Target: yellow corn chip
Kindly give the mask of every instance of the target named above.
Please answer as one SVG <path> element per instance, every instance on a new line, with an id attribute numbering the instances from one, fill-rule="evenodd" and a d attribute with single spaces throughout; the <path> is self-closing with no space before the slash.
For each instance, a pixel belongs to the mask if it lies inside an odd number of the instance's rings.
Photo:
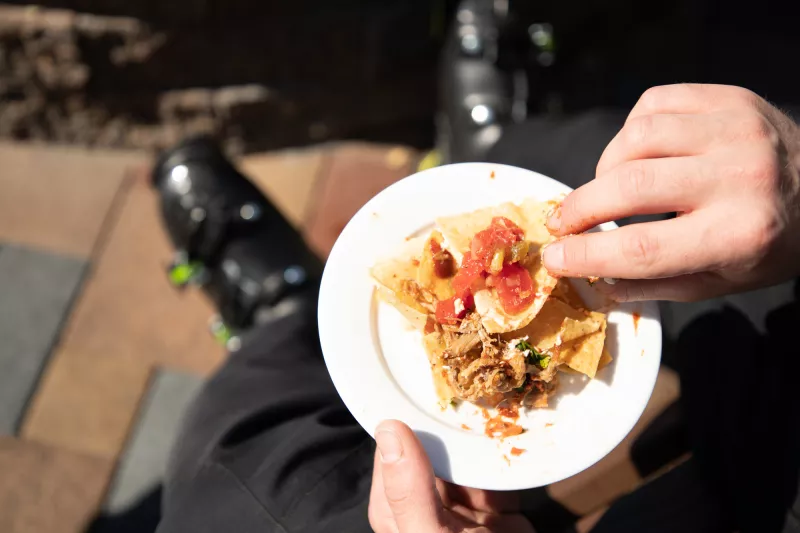
<path id="1" fill-rule="evenodd" d="M 420 331 L 424 331 L 427 321 L 427 315 L 423 312 L 403 302 L 399 299 L 398 294 L 387 288 L 379 285 L 376 289 L 376 295 L 382 300 L 396 308 L 410 323 L 414 328 Z"/>
<path id="2" fill-rule="evenodd" d="M 606 323 L 603 321 L 601 329 L 591 334 L 561 346 L 560 355 L 562 360 L 567 366 L 594 379 L 603 354 L 603 350 L 605 341 Z"/>
<path id="3" fill-rule="evenodd" d="M 545 224 L 547 219 L 547 214 L 551 207 L 551 202 L 539 202 L 531 198 L 523 200 L 518 209 L 521 214 L 522 218 L 520 226 L 525 232 L 526 239 L 541 246 L 554 240 L 548 231 Z"/>
<path id="4" fill-rule="evenodd" d="M 524 219 L 518 207 L 511 203 L 507 203 L 492 207 L 482 209 L 469 213 L 436 219 L 436 224 L 448 243 L 452 252 L 459 254 L 458 259 L 461 260 L 461 256 L 470 249 L 471 241 L 475 234 L 490 227 L 493 217 L 505 217 L 524 229 Z"/>
<path id="5" fill-rule="evenodd" d="M 613 360 L 613 358 L 608 351 L 604 346 L 602 355 L 600 361 L 598 365 L 598 370 L 602 369 L 610 364 Z"/>
<path id="6" fill-rule="evenodd" d="M 593 312 L 579 319 L 570 318 L 570 317 L 565 318 L 562 326 L 561 339 L 562 343 L 567 343 L 595 332 L 599 330 L 602 324 L 605 320 L 605 315 Z"/>
<path id="7" fill-rule="evenodd" d="M 585 309 L 586 305 L 577 290 L 573 286 L 569 280 L 565 278 L 560 278 L 551 294 L 552 297 L 560 299 L 572 307 L 578 309 Z"/>
<path id="8" fill-rule="evenodd" d="M 558 299 L 551 298 L 546 301 L 541 310 L 534 320 L 525 327 L 513 332 L 503 334 L 503 338 L 507 340 L 528 336 L 528 342 L 540 352 L 550 351 L 557 342 L 559 337 L 563 337 L 565 321 L 570 320 L 576 324 L 592 319 L 585 312 L 575 309 Z M 598 330 L 599 326 L 592 331 Z"/>
<path id="9" fill-rule="evenodd" d="M 435 272 L 434 257 L 432 249 L 432 243 L 438 244 L 440 248 L 443 247 L 443 240 L 441 235 L 438 231 L 434 231 L 424 242 L 419 260 L 419 265 L 417 271 L 417 280 L 420 285 L 434 293 L 438 300 L 445 300 L 451 298 L 455 294 L 452 287 L 450 278 L 444 279 L 437 276 Z M 455 262 L 454 267 L 453 273 L 455 273 Z"/>
<path id="10" fill-rule="evenodd" d="M 440 405 L 443 409 L 447 407 L 455 396 L 450 386 L 446 376 L 447 371 L 444 367 L 443 352 L 446 348 L 441 334 L 435 332 L 423 336 L 423 342 L 431 367 L 435 389 Z"/>

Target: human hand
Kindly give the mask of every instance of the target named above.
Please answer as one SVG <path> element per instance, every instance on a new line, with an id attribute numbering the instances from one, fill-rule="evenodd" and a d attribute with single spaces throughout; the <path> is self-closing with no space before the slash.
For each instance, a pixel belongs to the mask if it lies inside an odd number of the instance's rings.
<path id="1" fill-rule="evenodd" d="M 800 133 L 795 122 L 746 88 L 716 85 L 673 85 L 652 88 L 645 92 L 631 112 L 621 132 L 609 143 L 598 164 L 595 179 L 569 195 L 548 221 L 550 232 L 564 238 L 546 247 L 543 261 L 550 272 L 567 276 L 623 279 L 614 285 L 600 284 L 602 290 L 618 301 L 651 300 L 692 301 L 762 287 L 800 275 Z M 677 212 L 676 219 L 628 225 L 614 231 L 570 236 L 587 230 L 600 223 L 630 216 Z"/>
<path id="2" fill-rule="evenodd" d="M 369 507 L 369 521 L 376 533 L 534 533 L 533 526 L 520 514 L 514 512 L 519 506 L 517 494 L 512 492 L 503 493 L 464 488 L 435 479 L 430 462 L 420 442 L 407 426 L 397 421 L 384 421 L 377 427 L 375 435 L 378 448 L 375 455 L 373 479 Z"/>

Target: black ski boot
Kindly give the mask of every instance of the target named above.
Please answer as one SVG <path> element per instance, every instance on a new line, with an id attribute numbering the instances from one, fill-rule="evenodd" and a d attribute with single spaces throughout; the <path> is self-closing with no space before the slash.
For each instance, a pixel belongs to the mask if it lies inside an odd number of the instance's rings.
<path id="1" fill-rule="evenodd" d="M 213 141 L 205 138 L 193 138 L 162 154 L 155 166 L 152 176 L 153 185 L 160 193 L 162 213 L 167 231 L 176 249 L 175 259 L 167 272 L 171 283 L 180 288 L 190 285 L 200 285 L 213 300 L 220 314 L 211 321 L 212 334 L 233 352 L 240 346 L 240 335 L 254 326 L 273 319 L 301 300 L 312 305 L 322 270 L 322 263 L 307 247 L 302 237 L 257 188 L 233 167 Z"/>

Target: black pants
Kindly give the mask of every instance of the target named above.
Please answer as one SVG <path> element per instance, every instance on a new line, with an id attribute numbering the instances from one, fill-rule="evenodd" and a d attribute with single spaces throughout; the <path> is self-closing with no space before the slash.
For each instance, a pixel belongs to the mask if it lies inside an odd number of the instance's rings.
<path id="1" fill-rule="evenodd" d="M 165 484 L 161 533 L 204 532 L 368 532 L 367 511 L 374 443 L 349 414 L 333 387 L 321 356 L 316 326 L 316 295 L 314 290 L 303 299 L 287 303 L 288 309 L 272 323 L 252 333 L 201 393 L 187 417 Z M 681 415 L 686 419 L 694 458 L 615 503 L 593 531 L 598 532 L 755 532 L 800 531 L 797 519 L 800 504 L 796 503 L 798 464 L 799 390 L 794 383 L 800 364 L 800 314 L 791 283 L 765 291 L 694 305 L 664 305 L 665 358 L 679 370 L 682 384 Z M 493 160 L 531 168 L 576 186 L 592 178 L 599 155 L 623 122 L 621 115 L 598 113 L 563 121 L 539 120 L 509 129 L 494 151 Z M 554 505 L 540 488 L 523 500 L 539 503 L 525 512 L 540 532 L 569 530 L 571 525 L 553 518 Z"/>

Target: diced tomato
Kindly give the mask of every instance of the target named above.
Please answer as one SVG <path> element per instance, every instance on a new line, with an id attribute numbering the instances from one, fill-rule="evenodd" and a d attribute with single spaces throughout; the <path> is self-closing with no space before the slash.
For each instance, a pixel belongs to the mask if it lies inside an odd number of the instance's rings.
<path id="1" fill-rule="evenodd" d="M 459 297 L 453 297 L 446 300 L 437 301 L 435 313 L 436 321 L 441 324 L 449 324 L 453 325 L 465 316 L 469 307 L 465 305 L 463 301 L 460 301 L 459 309 L 457 313 L 456 308 L 456 301 Z"/>
<path id="2" fill-rule="evenodd" d="M 457 296 L 463 298 L 475 289 L 476 282 L 483 279 L 484 272 L 485 270 L 481 262 L 476 260 L 471 256 L 470 252 L 466 252 L 462 261 L 462 265 L 453 279 L 452 286 Z"/>
<path id="3" fill-rule="evenodd" d="M 484 267 L 488 268 L 494 255 L 497 250 L 508 248 L 515 243 L 523 239 L 525 233 L 514 222 L 504 217 L 493 217 L 490 227 L 477 233 L 473 238 L 470 248 L 472 256 L 481 262 Z"/>
<path id="4" fill-rule="evenodd" d="M 533 302 L 533 283 L 528 271 L 517 264 L 506 264 L 497 275 L 488 277 L 488 268 L 496 251 L 509 248 L 524 238 L 524 231 L 506 217 L 493 217 L 490 227 L 474 235 L 469 252 L 465 253 L 460 267 L 451 281 L 455 296 L 449 299 L 437 302 L 435 315 L 437 322 L 444 324 L 456 324 L 474 305 L 473 292 L 484 288 L 484 280 L 496 289 L 502 306 L 508 313 L 515 314 L 527 308 Z M 438 243 L 431 242 L 431 252 L 437 254 Z"/>
<path id="5" fill-rule="evenodd" d="M 487 285 L 494 288 L 499 298 L 501 305 L 506 312 L 510 314 L 516 314 L 528 308 L 533 302 L 535 297 L 532 279 L 529 272 L 518 264 L 514 263 L 505 265 L 500 273 L 487 277 Z"/>

